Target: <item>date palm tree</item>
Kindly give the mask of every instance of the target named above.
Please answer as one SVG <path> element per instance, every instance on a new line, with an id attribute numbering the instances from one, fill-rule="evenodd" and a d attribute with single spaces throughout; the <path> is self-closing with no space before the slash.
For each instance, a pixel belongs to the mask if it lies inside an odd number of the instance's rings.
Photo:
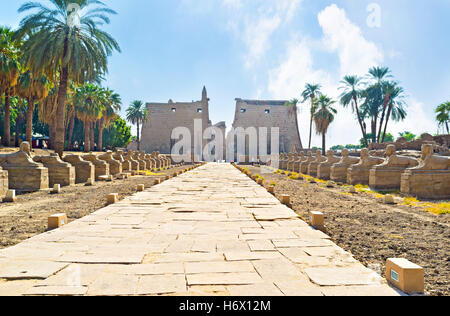
<path id="1" fill-rule="evenodd" d="M 148 121 L 149 116 L 149 112 L 148 110 L 144 105 L 142 101 L 136 100 L 131 103 L 126 112 L 127 114 L 127 120 L 131 123 L 135 125 L 137 125 L 137 144 L 138 152 L 140 149 L 140 128 L 144 123 Z"/>
<path id="2" fill-rule="evenodd" d="M 439 124 L 439 127 L 444 126 L 445 126 L 448 135 L 449 134 L 450 134 L 449 126 L 450 120 L 450 101 L 440 104 L 436 109 L 436 115 L 437 113 L 436 119 Z"/>
<path id="3" fill-rule="evenodd" d="M 104 109 L 102 115 L 102 116 L 98 122 L 99 129 L 98 140 L 98 147 L 100 151 L 103 149 L 103 132 L 105 128 L 109 127 L 111 123 L 115 121 L 118 117 L 117 112 L 121 110 L 121 106 L 122 102 L 119 94 L 115 93 L 113 90 L 107 89 L 103 89 L 102 93 L 103 95 L 102 97 Z"/>
<path id="4" fill-rule="evenodd" d="M 355 76 L 345 76 L 341 82 L 342 86 L 338 89 L 344 90 L 340 96 L 340 102 L 343 107 L 347 107 L 350 103 L 352 106 L 352 110 L 357 116 L 358 122 L 360 126 L 364 141 L 364 145 L 368 147 L 367 134 L 366 128 L 361 115 L 359 107 L 358 102 L 362 94 L 362 78 Z"/>
<path id="5" fill-rule="evenodd" d="M 404 89 L 394 82 L 389 82 L 385 84 L 385 90 L 387 101 L 387 112 L 385 124 L 384 129 L 384 133 L 378 137 L 381 137 L 381 143 L 384 143 L 387 132 L 387 128 L 391 118 L 395 122 L 402 121 L 406 118 L 407 112 L 405 108 L 406 106 L 404 102 Z"/>
<path id="6" fill-rule="evenodd" d="M 86 84 L 81 87 L 76 89 L 74 98 L 74 102 L 76 114 L 79 120 L 83 121 L 84 133 L 84 152 L 90 152 L 92 147 L 95 144 L 91 144 L 91 132 L 92 124 L 101 118 L 104 109 L 101 92 L 99 87 L 93 84 Z"/>
<path id="7" fill-rule="evenodd" d="M 27 100 L 26 121 L 26 141 L 31 144 L 32 140 L 32 136 L 33 116 L 35 106 L 35 102 L 40 102 L 45 99 L 48 95 L 49 91 L 49 82 L 45 76 L 41 75 L 36 77 L 28 70 L 20 75 L 18 79 L 18 83 L 16 89 L 16 94 L 21 97 Z"/>
<path id="8" fill-rule="evenodd" d="M 51 79 L 59 79 L 57 99 L 55 138 L 55 151 L 61 156 L 64 150 L 66 98 L 69 79 L 79 84 L 95 80 L 99 74 L 107 73 L 107 60 L 114 50 L 121 51 L 118 43 L 107 33 L 99 28 L 103 25 L 110 23 L 109 15 L 116 13 L 100 1 L 94 0 L 49 0 L 53 7 L 47 7 L 41 2 L 27 2 L 19 8 L 19 13 L 32 11 L 29 15 L 22 19 L 19 29 L 16 33 L 17 38 L 25 39 L 23 49 L 24 59 L 27 67 L 34 73 L 44 73 Z"/>
<path id="9" fill-rule="evenodd" d="M 4 130 L 3 145 L 10 146 L 10 106 L 11 108 L 10 98 L 13 94 L 20 72 L 20 66 L 18 61 L 19 53 L 19 42 L 14 40 L 14 32 L 6 27 L 0 27 L 0 98 L 4 93 L 4 109 L 5 113 L 4 118 Z"/>
<path id="10" fill-rule="evenodd" d="M 322 136 L 322 154 L 326 156 L 326 134 L 330 125 L 334 121 L 337 110 L 331 106 L 335 103 L 332 99 L 325 95 L 320 95 L 319 98 L 315 100 L 316 105 L 315 106 L 316 110 L 313 116 L 316 128 L 316 133 Z"/>
<path id="11" fill-rule="evenodd" d="M 313 117 L 316 109 L 315 108 L 315 102 L 314 102 L 317 95 L 321 94 L 321 85 L 319 84 L 309 84 L 309 83 L 305 85 L 305 88 L 301 95 L 303 99 L 302 103 L 307 102 L 305 101 L 309 100 L 311 101 L 310 114 L 310 127 L 309 140 L 309 144 L 308 149 L 311 149 L 312 134 L 313 122 Z"/>

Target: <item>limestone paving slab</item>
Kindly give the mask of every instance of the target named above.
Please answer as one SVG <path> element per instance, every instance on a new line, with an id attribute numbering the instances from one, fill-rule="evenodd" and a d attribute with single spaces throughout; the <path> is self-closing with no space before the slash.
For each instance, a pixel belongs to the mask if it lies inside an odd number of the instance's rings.
<path id="1" fill-rule="evenodd" d="M 310 227 L 291 210 L 260 186 L 230 165 L 211 163 L 126 198 L 118 203 L 106 207 L 56 230 L 36 236 L 13 247 L 0 251 L 0 295 L 102 295 L 118 296 L 127 295 L 235 295 L 241 296 L 312 295 L 397 295 L 383 279 L 362 265 L 351 256 L 333 243 L 327 235 Z"/>

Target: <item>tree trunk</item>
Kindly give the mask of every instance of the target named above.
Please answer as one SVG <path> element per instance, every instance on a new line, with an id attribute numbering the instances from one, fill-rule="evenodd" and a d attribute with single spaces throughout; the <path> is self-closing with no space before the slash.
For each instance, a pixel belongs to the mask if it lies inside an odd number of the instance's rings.
<path id="1" fill-rule="evenodd" d="M 357 115 L 358 121 L 360 125 L 364 141 L 364 144 L 367 148 L 368 146 L 368 144 L 366 131 L 364 127 L 360 112 L 359 113 L 359 108 L 358 104 L 357 99 L 358 98 L 354 97 L 354 102 Z"/>
<path id="2" fill-rule="evenodd" d="M 67 91 L 69 72 L 67 66 L 62 68 L 60 76 L 60 81 L 58 95 L 57 103 L 56 120 L 56 132 L 54 144 L 55 151 L 61 158 L 64 152 L 65 144 L 65 112 Z M 63 57 L 66 55 L 66 47 L 65 45 Z"/>
<path id="3" fill-rule="evenodd" d="M 447 134 L 450 134 L 449 125 L 449 124 L 447 121 L 446 124 Z"/>
<path id="4" fill-rule="evenodd" d="M 69 128 L 68 142 L 68 146 L 69 150 L 73 150 L 73 145 L 72 141 L 74 128 L 75 120 L 75 115 L 72 115 Z"/>
<path id="5" fill-rule="evenodd" d="M 15 130 L 14 145 L 15 147 L 19 147 L 19 133 L 21 122 L 21 118 L 20 113 L 19 113 L 16 119 L 15 126 Z"/>
<path id="6" fill-rule="evenodd" d="M 91 151 L 96 151 L 95 144 L 95 122 L 93 122 L 90 126 L 90 143 Z"/>
<path id="7" fill-rule="evenodd" d="M 55 122 L 53 122 L 49 124 L 49 139 L 50 137 L 49 145 L 49 149 L 53 149 L 55 148 L 55 144 L 56 130 Z"/>
<path id="8" fill-rule="evenodd" d="M 5 92 L 5 107 L 4 126 L 4 134 L 3 145 L 7 147 L 11 146 L 10 145 L 10 137 L 11 139 L 10 130 L 10 95 L 9 88 L 7 88 Z"/>
<path id="9" fill-rule="evenodd" d="M 28 98 L 28 106 L 26 116 L 26 140 L 32 147 L 32 133 L 33 121 L 34 103 L 34 99 L 32 98 Z"/>
<path id="10" fill-rule="evenodd" d="M 381 133 L 381 132 L 383 128 L 384 120 L 385 118 L 387 105 L 389 101 L 390 97 L 390 95 L 388 94 L 386 94 L 383 105 L 383 110 L 381 119 L 380 123 L 379 130 L 377 138 L 377 142 L 380 143 Z"/>
<path id="11" fill-rule="evenodd" d="M 322 155 L 325 156 L 326 156 L 326 134 L 324 133 L 322 133 Z"/>
<path id="12" fill-rule="evenodd" d="M 102 123 L 100 123 L 99 129 L 98 140 L 98 149 L 99 151 L 103 151 L 103 133 L 104 127 Z"/>
<path id="13" fill-rule="evenodd" d="M 140 130 L 139 119 L 137 122 L 137 150 L 140 151 Z"/>
<path id="14" fill-rule="evenodd" d="M 91 151 L 90 136 L 90 129 L 91 123 L 89 123 L 85 121 L 84 123 L 83 121 L 84 133 L 84 151 L 85 153 L 89 153 Z"/>
<path id="15" fill-rule="evenodd" d="M 371 123 L 372 137 L 372 142 L 375 143 L 376 143 L 376 137 L 377 129 L 376 131 L 377 125 L 377 120 L 374 118 L 373 118 Z"/>
<path id="16" fill-rule="evenodd" d="M 386 133 L 387 133 L 387 129 L 391 114 L 392 110 L 392 106 L 393 105 L 389 106 L 389 108 L 387 116 L 385 125 L 384 132 L 382 139 L 382 143 L 386 142 L 385 141 Z"/>

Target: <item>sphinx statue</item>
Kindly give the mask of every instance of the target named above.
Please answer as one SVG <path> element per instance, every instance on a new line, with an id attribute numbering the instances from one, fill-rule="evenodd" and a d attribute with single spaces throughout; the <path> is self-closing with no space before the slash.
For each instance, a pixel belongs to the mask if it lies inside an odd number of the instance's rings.
<path id="1" fill-rule="evenodd" d="M 48 169 L 43 164 L 33 161 L 31 157 L 31 148 L 29 142 L 22 142 L 20 146 L 20 150 L 16 153 L 0 155 L 0 165 L 4 170 L 8 171 L 8 182 L 9 188 L 21 192 L 31 192 L 49 189 L 49 174 Z"/>
<path id="2" fill-rule="evenodd" d="M 347 183 L 347 172 L 348 168 L 355 164 L 359 163 L 360 159 L 356 157 L 353 157 L 349 156 L 349 152 L 348 149 L 343 149 L 342 153 L 342 157 L 340 161 L 332 166 L 331 168 L 330 179 L 333 181 L 340 183 Z"/>
<path id="3" fill-rule="evenodd" d="M 298 158 L 298 154 L 296 153 L 292 153 L 288 155 L 287 171 L 293 171 L 293 165 L 294 161 Z"/>
<path id="4" fill-rule="evenodd" d="M 304 153 L 305 152 L 300 152 L 297 159 L 294 161 L 293 166 L 293 172 L 299 173 L 301 172 L 300 165 L 303 161 L 304 162 L 307 158 Z"/>
<path id="5" fill-rule="evenodd" d="M 108 151 L 108 152 L 98 156 L 99 159 L 105 161 L 109 164 L 110 169 L 110 173 L 113 175 L 119 175 L 121 174 L 123 170 L 122 166 L 122 162 L 121 162 L 113 157 L 113 153 L 112 151 Z"/>
<path id="6" fill-rule="evenodd" d="M 331 172 L 331 168 L 334 164 L 338 163 L 341 159 L 341 158 L 333 155 L 335 154 L 331 151 L 327 151 L 326 161 L 323 162 L 318 165 L 317 170 L 317 176 L 319 179 L 326 180 L 330 180 Z"/>
<path id="7" fill-rule="evenodd" d="M 49 186 L 52 187 L 56 184 L 60 184 L 62 186 L 69 186 L 75 184 L 76 172 L 75 168 L 71 164 L 64 161 L 60 159 L 59 155 L 55 153 L 48 156 L 34 156 L 33 161 L 43 164 L 48 169 L 49 179 Z"/>
<path id="8" fill-rule="evenodd" d="M 142 160 L 138 151 L 133 151 L 132 154 L 133 159 L 139 163 L 139 170 L 143 171 L 146 170 L 147 170 L 147 166 L 146 161 Z"/>
<path id="9" fill-rule="evenodd" d="M 401 177 L 404 171 L 409 168 L 415 167 L 419 165 L 419 161 L 416 159 L 410 157 L 402 156 L 396 154 L 396 149 L 395 145 L 388 145 L 386 150 L 386 154 L 387 158 L 384 163 L 375 166 L 370 170 L 369 185 L 372 189 L 377 190 L 383 191 L 400 190 L 401 184 Z"/>
<path id="10" fill-rule="evenodd" d="M 117 150 L 117 151 L 113 153 L 113 158 L 118 161 L 121 162 L 122 166 L 122 171 L 125 172 L 131 172 L 131 163 L 128 161 L 124 159 L 124 152 L 121 150 Z"/>
<path id="11" fill-rule="evenodd" d="M 140 170 L 140 166 L 139 162 L 134 159 L 133 157 L 133 153 L 130 151 L 124 156 L 124 160 L 129 162 L 130 164 L 130 168 L 132 169 L 128 170 L 132 172 L 132 173 L 139 172 Z"/>
<path id="12" fill-rule="evenodd" d="M 139 156 L 140 159 L 144 161 L 145 161 L 146 165 L 146 170 L 151 170 L 152 168 L 152 161 L 150 160 L 145 152 L 146 151 L 141 151 L 140 155 Z"/>
<path id="13" fill-rule="evenodd" d="M 361 151 L 361 158 L 359 163 L 351 166 L 348 168 L 347 179 L 347 183 L 351 185 L 359 185 L 357 184 L 365 185 L 369 185 L 370 172 L 371 168 L 384 162 L 384 159 L 377 157 L 370 156 L 368 148 Z"/>
<path id="14" fill-rule="evenodd" d="M 282 155 L 281 153 L 280 162 L 280 169 L 282 170 L 286 170 L 288 161 L 289 160 L 289 156 L 287 154 L 283 153 Z"/>
<path id="15" fill-rule="evenodd" d="M 433 145 L 422 145 L 422 155 L 418 166 L 405 170 L 401 177 L 401 191 L 402 193 L 424 199 L 450 199 L 450 157 L 446 157 L 434 155 Z"/>
<path id="16" fill-rule="evenodd" d="M 91 153 L 88 154 L 84 155 L 83 154 L 82 158 L 87 161 L 91 162 L 94 165 L 95 169 L 95 178 L 97 181 L 102 179 L 103 177 L 111 175 L 110 174 L 110 168 L 109 164 L 105 161 L 98 158 L 95 154 Z"/>
<path id="17" fill-rule="evenodd" d="M 322 154 L 320 150 L 317 150 L 316 153 L 316 157 L 315 161 L 314 161 L 309 164 L 307 174 L 313 177 L 316 177 L 317 175 L 318 168 L 319 164 L 320 164 L 326 161 L 327 159 L 326 157 L 322 156 Z"/>
<path id="18" fill-rule="evenodd" d="M 75 155 L 71 154 L 73 155 L 67 155 L 63 157 L 63 161 L 70 163 L 75 169 L 75 182 L 76 184 L 89 182 L 88 181 L 90 178 L 92 182 L 95 178 L 95 167 L 91 162 L 87 161 L 86 161 L 79 155 Z"/>
<path id="19" fill-rule="evenodd" d="M 308 172 L 308 168 L 310 163 L 314 162 L 315 158 L 312 154 L 312 153 L 310 150 L 307 154 L 306 159 L 302 162 L 300 164 L 299 173 L 305 174 Z"/>

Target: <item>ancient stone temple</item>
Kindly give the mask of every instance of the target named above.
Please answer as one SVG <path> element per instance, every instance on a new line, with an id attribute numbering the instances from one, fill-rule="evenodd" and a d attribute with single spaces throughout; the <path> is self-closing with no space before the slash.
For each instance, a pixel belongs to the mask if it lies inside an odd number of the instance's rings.
<path id="1" fill-rule="evenodd" d="M 235 117 L 233 125 L 235 129 L 240 127 L 246 129 L 250 127 L 260 128 L 264 127 L 268 129 L 267 140 L 268 145 L 267 154 L 271 155 L 271 128 L 279 128 L 280 146 L 279 153 L 299 152 L 303 149 L 298 126 L 297 114 L 294 108 L 286 105 L 288 101 L 271 101 L 245 100 L 237 98 L 236 101 L 236 108 Z M 258 147 L 259 145 L 259 134 L 258 136 Z"/>
<path id="2" fill-rule="evenodd" d="M 149 111 L 149 121 L 143 125 L 142 130 L 141 144 L 140 149 L 145 151 L 146 153 L 159 152 L 162 154 L 171 154 L 172 148 L 179 140 L 171 140 L 172 132 L 175 128 L 180 127 L 188 128 L 191 134 L 191 153 L 194 153 L 194 121 L 198 119 L 201 124 L 200 130 L 202 134 L 205 129 L 212 126 L 209 116 L 209 100 L 207 94 L 206 88 L 203 88 L 202 97 L 201 101 L 183 102 L 174 102 L 170 100 L 166 103 L 148 103 L 147 107 Z M 225 130 L 225 122 L 215 125 L 222 130 Z M 207 142 L 203 141 L 201 149 Z"/>

